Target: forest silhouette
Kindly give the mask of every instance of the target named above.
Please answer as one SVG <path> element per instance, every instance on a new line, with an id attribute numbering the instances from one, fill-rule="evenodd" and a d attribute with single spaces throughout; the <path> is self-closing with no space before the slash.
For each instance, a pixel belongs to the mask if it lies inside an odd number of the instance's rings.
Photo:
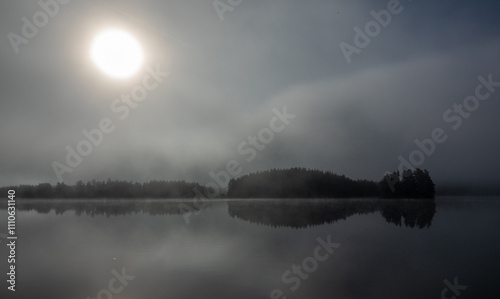
<path id="1" fill-rule="evenodd" d="M 237 178 L 230 179 L 226 192 L 219 192 L 223 197 L 230 198 L 360 198 L 369 197 L 392 198 L 411 198 L 432 199 L 435 195 L 435 186 L 428 171 L 419 169 L 405 171 L 401 176 L 398 171 L 387 175 L 379 182 L 367 180 L 355 180 L 328 171 L 314 170 L 302 168 L 292 168 L 288 169 L 275 169 L 253 173 Z M 9 189 L 15 190 L 17 198 L 44 199 L 95 199 L 99 198 L 112 199 L 144 198 L 173 199 L 194 198 L 202 194 L 210 198 L 209 188 L 197 183 L 178 181 L 152 181 L 144 183 L 108 180 L 104 181 L 93 180 L 85 183 L 79 180 L 75 185 L 67 185 L 63 183 L 52 185 L 48 183 L 2 187 L 0 192 L 6 194 Z"/>

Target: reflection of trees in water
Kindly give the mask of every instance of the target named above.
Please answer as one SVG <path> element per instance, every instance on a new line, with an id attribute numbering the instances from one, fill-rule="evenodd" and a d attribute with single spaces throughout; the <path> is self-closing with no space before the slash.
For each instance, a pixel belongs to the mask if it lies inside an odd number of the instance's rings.
<path id="1" fill-rule="evenodd" d="M 231 217 L 239 218 L 254 223 L 267 225 L 275 227 L 285 227 L 302 228 L 330 223 L 358 214 L 366 214 L 373 213 L 377 210 L 374 201 L 337 200 L 333 201 L 299 200 L 289 199 L 285 200 L 270 199 L 266 200 L 236 201 L 228 201 L 228 212 Z"/>
<path id="2" fill-rule="evenodd" d="M 330 200 L 326 201 L 296 200 L 262 200 L 240 201 L 228 201 L 228 212 L 231 217 L 239 218 L 254 223 L 272 226 L 273 227 L 283 227 L 302 228 L 313 226 L 333 223 L 347 218 L 354 215 L 360 215 L 380 212 L 387 222 L 401 225 L 403 218 L 405 226 L 412 227 L 418 226 L 419 228 L 430 227 L 435 213 L 435 205 L 434 201 L 424 200 L 374 200 Z"/>
<path id="3" fill-rule="evenodd" d="M 35 211 L 42 214 L 47 214 L 53 210 L 56 214 L 61 215 L 68 211 L 74 211 L 77 216 L 85 215 L 91 217 L 104 215 L 108 217 L 110 216 L 129 215 L 141 213 L 146 213 L 150 215 L 182 215 L 190 211 L 195 212 L 200 208 L 196 208 L 191 201 L 182 201 L 185 205 L 181 210 L 180 206 L 181 202 L 175 201 L 145 201 L 131 200 L 125 201 L 117 200 L 95 201 L 70 201 L 66 200 L 60 201 L 46 201 L 30 200 L 28 201 L 16 201 L 16 208 L 21 211 Z M 202 207 L 205 208 L 212 206 L 208 204 Z M 189 210 L 185 207 L 191 207 L 193 210 Z"/>
<path id="4" fill-rule="evenodd" d="M 369 214 L 380 212 L 387 222 L 401 226 L 403 222 L 406 227 L 430 227 L 435 213 L 435 204 L 433 200 L 404 200 L 350 199 L 324 200 L 304 199 L 260 199 L 256 200 L 227 200 L 228 214 L 232 217 L 237 218 L 254 223 L 277 227 L 305 228 L 311 226 L 329 224 L 346 219 L 351 216 Z M 199 210 L 191 201 L 133 200 L 80 201 L 56 200 L 18 200 L 15 207 L 21 211 L 35 211 L 42 214 L 47 214 L 53 210 L 56 214 L 61 215 L 68 211 L 74 211 L 77 216 L 110 216 L 129 215 L 141 213 L 152 215 L 182 215 L 188 212 L 195 212 Z M 208 208 L 217 204 L 215 203 L 203 204 L 203 208 Z M 5 210 L 6 206 L 2 205 L 1 209 Z M 181 209 L 180 203 L 185 204 Z"/>
<path id="5" fill-rule="evenodd" d="M 401 226 L 403 219 L 405 226 L 413 228 L 416 226 L 420 228 L 430 227 L 436 210 L 436 206 L 434 200 L 396 200 L 392 201 L 380 201 L 381 213 L 388 223 L 392 223 Z"/>

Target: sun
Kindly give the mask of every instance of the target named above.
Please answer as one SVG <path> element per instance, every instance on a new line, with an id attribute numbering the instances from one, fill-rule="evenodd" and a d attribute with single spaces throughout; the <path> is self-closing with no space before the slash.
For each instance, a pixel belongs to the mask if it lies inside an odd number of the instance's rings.
<path id="1" fill-rule="evenodd" d="M 91 49 L 91 57 L 93 61 L 100 70 L 113 78 L 124 79 L 129 77 L 136 73 L 142 64 L 143 60 L 143 53 L 140 45 L 134 37 L 126 32 L 118 29 L 112 29 L 101 32 L 94 39 Z"/>

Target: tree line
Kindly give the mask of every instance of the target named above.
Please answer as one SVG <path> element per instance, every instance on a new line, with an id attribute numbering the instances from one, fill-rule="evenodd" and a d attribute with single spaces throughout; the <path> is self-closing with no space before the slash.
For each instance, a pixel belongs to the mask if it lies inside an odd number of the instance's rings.
<path id="1" fill-rule="evenodd" d="M 426 170 L 417 169 L 415 170 L 405 170 L 402 175 L 397 171 L 390 174 L 386 174 L 380 183 L 381 193 L 381 197 L 386 198 L 414 198 L 433 199 L 435 196 L 435 185 L 432 180 L 428 171 Z"/>
<path id="2" fill-rule="evenodd" d="M 435 186 L 428 171 L 419 169 L 405 171 L 402 176 L 397 172 L 386 176 L 379 182 L 364 180 L 353 180 L 343 175 L 339 175 L 328 171 L 313 170 L 302 168 L 292 168 L 290 169 L 275 169 L 249 174 L 236 179 L 232 179 L 229 183 L 227 196 L 231 198 L 338 198 L 361 197 L 402 198 L 410 198 L 433 199 L 435 195 Z"/>
<path id="3" fill-rule="evenodd" d="M 417 198 L 430 199 L 435 197 L 435 186 L 428 171 L 419 169 L 405 171 L 401 176 L 399 172 L 388 174 L 379 182 L 367 180 L 355 180 L 328 171 L 314 170 L 303 168 L 292 168 L 288 169 L 274 169 L 252 173 L 229 181 L 227 192 L 223 196 L 230 198 L 342 198 L 365 197 L 398 198 Z M 8 189 L 14 189 L 18 198 L 162 198 L 168 199 L 179 198 L 193 198 L 201 195 L 194 190 L 208 195 L 207 188 L 197 183 L 181 181 L 152 181 L 144 183 L 108 180 L 100 181 L 93 180 L 85 183 L 79 180 L 75 185 L 67 185 L 61 182 L 54 185 L 46 183 L 35 185 L 23 185 L 0 188 L 0 194 L 7 194 Z"/>
<path id="4" fill-rule="evenodd" d="M 44 183 L 36 185 L 25 185 L 6 187 L 0 188 L 0 192 L 6 194 L 7 190 L 14 189 L 18 198 L 114 198 L 191 198 L 195 197 L 194 188 L 206 193 L 206 188 L 197 183 L 191 183 L 183 181 L 151 181 L 146 183 L 142 183 L 122 181 L 114 181 L 109 179 L 105 181 L 99 181 L 93 180 L 86 183 L 79 181 L 74 185 L 67 185 L 64 183 L 59 183 L 52 185 L 48 183 Z"/>
<path id="5" fill-rule="evenodd" d="M 239 178 L 230 180 L 228 188 L 227 197 L 232 198 L 335 198 L 358 197 L 377 197 L 380 193 L 378 183 L 366 180 L 353 180 L 345 176 L 326 171 L 305 169 L 306 168 L 292 168 L 290 169 L 275 169 L 253 173 Z"/>

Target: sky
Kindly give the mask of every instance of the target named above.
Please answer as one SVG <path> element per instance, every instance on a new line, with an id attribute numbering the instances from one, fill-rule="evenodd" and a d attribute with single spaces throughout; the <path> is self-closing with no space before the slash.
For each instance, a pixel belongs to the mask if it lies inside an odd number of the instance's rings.
<path id="1" fill-rule="evenodd" d="M 267 169 L 297 167 L 327 170 L 357 179 L 380 180 L 386 171 L 394 171 L 401 165 L 428 169 L 436 182 L 494 185 L 499 182 L 500 84 L 500 41 L 498 16 L 500 5 L 499 1 L 455 1 L 407 0 L 345 1 L 254 0 L 112 1 L 96 0 L 24 1 L 2 1 L 0 5 L 0 135 L 0 185 L 87 181 L 107 178 L 142 182 L 152 180 L 185 180 L 205 183 Z M 90 51 L 93 38 L 107 28 L 121 28 L 137 38 L 144 52 L 144 64 L 136 74 L 126 79 L 115 79 L 104 74 L 91 62 Z M 145 97 L 136 102 L 131 93 L 144 90 L 145 83 L 149 88 Z M 40 25 L 30 32 L 25 21 Z M 83 130 L 95 133 L 93 141 L 83 134 Z M 42 6 L 46 6 L 52 16 L 45 19 Z"/>

